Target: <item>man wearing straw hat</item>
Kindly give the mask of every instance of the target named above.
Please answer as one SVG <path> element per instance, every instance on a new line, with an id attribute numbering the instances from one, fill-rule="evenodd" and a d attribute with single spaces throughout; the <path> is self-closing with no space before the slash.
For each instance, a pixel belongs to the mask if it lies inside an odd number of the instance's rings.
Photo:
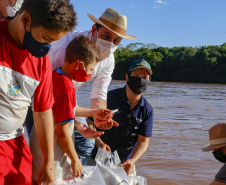
<path id="1" fill-rule="evenodd" d="M 113 53 L 117 48 L 123 38 L 131 40 L 137 38 L 134 36 L 126 34 L 127 24 L 127 17 L 108 7 L 104 12 L 99 19 L 88 13 L 89 19 L 95 23 L 91 28 L 93 29 L 82 32 L 73 32 L 69 33 L 62 39 L 54 43 L 53 44 L 49 53 L 51 64 L 53 70 L 61 66 L 63 61 L 64 61 L 65 49 L 69 42 L 77 35 L 84 35 L 89 38 L 92 42 L 96 44 L 101 54 L 102 60 L 97 65 L 93 71 L 91 77 L 88 82 L 92 81 L 91 102 L 91 108 L 106 108 L 107 91 L 111 80 L 111 76 L 115 65 L 115 61 Z M 79 133 L 75 130 L 75 147 L 80 159 L 84 165 L 91 154 L 92 150 L 94 147 L 94 140 L 85 138 Z M 110 129 L 113 125 L 113 121 L 109 119 L 109 122 L 105 125 L 103 125 L 102 129 Z M 82 82 L 74 82 L 76 92 L 84 83 Z M 81 123 L 87 125 L 85 118 L 76 118 Z M 95 118 L 94 124 L 96 125 L 101 122 Z M 89 138 L 93 138 L 92 135 L 88 135 Z"/>
<path id="2" fill-rule="evenodd" d="M 209 130 L 209 138 L 210 144 L 207 145 L 201 150 L 205 152 L 208 151 L 212 151 L 213 149 L 213 154 L 215 158 L 219 161 L 223 163 L 226 163 L 226 122 L 222 122 L 215 125 L 211 128 Z M 223 166 L 217 174 L 216 173 L 215 180 L 209 185 L 225 185 L 226 183 L 226 164 L 223 165 Z"/>

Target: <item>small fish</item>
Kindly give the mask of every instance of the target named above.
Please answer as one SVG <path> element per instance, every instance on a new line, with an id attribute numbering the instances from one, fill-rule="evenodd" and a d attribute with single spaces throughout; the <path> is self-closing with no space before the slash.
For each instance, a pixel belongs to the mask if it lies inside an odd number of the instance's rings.
<path id="1" fill-rule="evenodd" d="M 103 118 L 105 118 L 112 113 L 116 113 L 118 110 L 119 109 L 117 109 L 111 110 L 111 113 L 109 113 Z"/>

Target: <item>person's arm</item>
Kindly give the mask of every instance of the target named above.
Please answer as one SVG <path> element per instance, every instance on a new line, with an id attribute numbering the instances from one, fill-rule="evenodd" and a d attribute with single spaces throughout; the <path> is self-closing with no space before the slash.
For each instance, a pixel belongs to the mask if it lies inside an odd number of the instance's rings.
<path id="1" fill-rule="evenodd" d="M 107 120 L 111 118 L 112 118 L 112 114 L 110 114 L 109 113 L 111 113 L 111 111 L 105 108 L 98 108 L 94 109 L 94 108 L 89 109 L 78 106 L 76 106 L 76 109 L 75 116 L 80 117 L 96 117 L 102 120 Z M 110 115 L 106 116 L 108 114 L 109 114 Z"/>
<path id="2" fill-rule="evenodd" d="M 214 181 L 209 185 L 225 185 L 226 183 L 218 182 L 219 181 Z"/>
<path id="3" fill-rule="evenodd" d="M 95 145 L 97 148 L 101 148 L 110 152 L 111 152 L 111 150 L 110 146 L 103 142 L 100 137 L 97 137 L 95 140 Z"/>
<path id="4" fill-rule="evenodd" d="M 125 170 L 128 175 L 130 174 L 131 170 L 132 170 L 135 163 L 144 155 L 147 150 L 149 143 L 149 137 L 141 136 L 143 135 L 138 135 L 138 138 L 137 143 L 134 149 L 130 159 L 129 159 L 120 165 L 120 166 L 124 167 Z"/>
<path id="5" fill-rule="evenodd" d="M 110 152 L 111 152 L 111 150 L 110 146 L 106 144 L 102 141 L 100 137 L 101 135 L 95 138 L 95 145 L 97 148 L 101 148 Z M 94 122 L 88 118 L 87 119 L 87 123 L 92 129 L 92 130 L 96 131 L 96 128 L 94 126 Z"/>
<path id="6" fill-rule="evenodd" d="M 104 132 L 102 131 L 96 131 L 96 129 L 90 128 L 85 125 L 80 123 L 75 119 L 75 123 L 74 127 L 83 137 L 88 138 L 96 138 L 104 134 Z"/>
<path id="7" fill-rule="evenodd" d="M 53 183 L 55 179 L 55 175 L 54 158 L 54 140 L 53 142 L 54 134 L 54 125 L 53 121 L 52 108 L 48 110 L 43 112 L 33 112 L 34 121 L 37 134 L 41 148 L 43 153 L 44 161 L 41 171 L 40 170 L 38 181 L 40 185 L 44 180 L 48 185 Z"/>
<path id="8" fill-rule="evenodd" d="M 209 185 L 226 185 L 226 164 L 224 164 L 216 175 L 214 181 Z M 226 149 L 226 147 L 224 148 L 222 148 L 223 153 L 225 153 Z"/>
<path id="9" fill-rule="evenodd" d="M 106 103 L 108 87 L 111 81 L 112 77 L 111 78 L 114 69 L 115 63 L 114 55 L 112 53 L 110 56 L 102 61 L 100 61 L 100 64 L 95 69 L 97 72 L 92 83 L 91 100 L 91 108 L 96 108 L 94 109 L 101 108 L 106 108 Z"/>
<path id="10" fill-rule="evenodd" d="M 108 120 L 104 122 L 101 120 L 95 117 L 94 118 L 94 125 L 98 128 L 104 130 L 110 129 L 114 126 L 118 127 L 120 125 L 117 122 L 112 119 L 108 119 Z M 91 99 L 91 108 L 96 108 L 94 107 L 100 108 L 107 107 L 106 101 L 102 99 L 100 99 L 94 98 L 96 99 Z M 89 126 L 92 128 L 94 128 L 94 126 Z"/>
<path id="11" fill-rule="evenodd" d="M 69 123 L 64 123 L 66 124 L 57 124 L 56 127 L 56 135 L 59 142 L 64 151 L 68 156 L 71 160 L 71 165 L 73 173 L 73 174 L 75 177 L 79 177 L 82 173 L 83 169 L 81 161 L 80 161 L 76 151 L 74 147 L 74 145 L 70 134 L 69 133 Z"/>
<path id="12" fill-rule="evenodd" d="M 94 117 L 94 119 L 96 119 L 95 125 L 98 129 L 99 128 L 104 130 L 109 128 L 107 127 L 112 127 L 113 125 L 118 126 L 118 123 L 111 119 L 113 115 L 113 113 L 111 113 L 111 110 L 105 109 L 90 109 L 84 108 L 77 106 L 76 109 L 75 116 L 86 117 Z M 104 132 L 97 132 L 94 127 L 94 125 L 89 128 L 84 125 L 80 124 L 76 119 L 75 121 L 75 129 L 79 131 L 84 137 L 89 138 L 95 138 L 99 136 L 104 134 Z"/>
<path id="13" fill-rule="evenodd" d="M 106 109 L 107 108 L 107 104 L 105 100 L 103 99 L 98 98 L 94 98 L 92 99 L 91 100 L 91 109 Z"/>

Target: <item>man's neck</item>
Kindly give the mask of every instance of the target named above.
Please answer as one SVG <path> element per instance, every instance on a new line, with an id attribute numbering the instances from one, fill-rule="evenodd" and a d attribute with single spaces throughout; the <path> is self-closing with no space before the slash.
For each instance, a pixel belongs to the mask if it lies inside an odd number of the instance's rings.
<path id="1" fill-rule="evenodd" d="M 139 102 L 141 98 L 142 94 L 138 94 L 138 95 L 133 93 L 129 87 L 130 86 L 126 85 L 126 95 L 129 102 L 131 106 L 130 109 L 133 109 Z"/>

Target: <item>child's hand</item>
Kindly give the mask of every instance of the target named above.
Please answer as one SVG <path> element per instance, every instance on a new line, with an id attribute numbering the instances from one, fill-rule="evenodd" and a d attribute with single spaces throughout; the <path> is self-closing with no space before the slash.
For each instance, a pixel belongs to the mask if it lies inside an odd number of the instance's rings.
<path id="1" fill-rule="evenodd" d="M 83 171 L 83 167 L 81 162 L 78 157 L 77 159 L 71 162 L 71 167 L 73 172 L 73 176 L 77 178 L 80 177 Z"/>
<path id="2" fill-rule="evenodd" d="M 90 128 L 83 124 L 77 123 L 75 123 L 75 126 L 77 127 L 75 127 L 82 136 L 86 138 L 95 138 L 99 137 L 105 133 L 102 131 L 94 131 Z"/>

